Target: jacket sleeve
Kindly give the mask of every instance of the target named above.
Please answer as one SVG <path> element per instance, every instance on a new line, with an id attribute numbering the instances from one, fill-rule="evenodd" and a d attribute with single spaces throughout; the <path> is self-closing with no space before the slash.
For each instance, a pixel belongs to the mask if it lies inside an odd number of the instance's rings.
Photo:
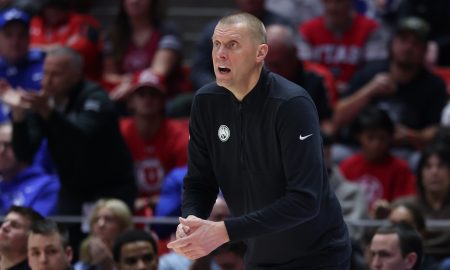
<path id="1" fill-rule="evenodd" d="M 280 147 L 280 153 L 284 171 L 286 185 L 284 195 L 272 203 L 261 209 L 242 216 L 229 219 L 224 221 L 231 241 L 236 241 L 289 229 L 315 218 L 321 210 L 322 197 L 328 196 L 329 188 L 323 158 L 322 142 L 317 114 L 311 98 L 297 97 L 288 101 L 281 106 L 278 112 L 276 125 L 279 141 L 273 143 L 278 143 Z M 272 181 L 283 181 L 277 178 Z"/>
<path id="2" fill-rule="evenodd" d="M 52 141 L 57 143 L 66 147 L 70 145 L 77 145 L 85 143 L 92 143 L 92 141 L 97 135 L 100 130 L 108 129 L 114 120 L 114 113 L 112 105 L 102 93 L 98 92 L 94 93 L 91 93 L 81 101 L 81 107 L 75 118 L 69 114 L 64 114 L 54 110 L 51 114 L 48 120 L 44 120 L 43 124 L 50 143 Z"/>
<path id="3" fill-rule="evenodd" d="M 32 113 L 28 113 L 26 117 L 23 121 L 13 123 L 13 128 L 12 143 L 13 149 L 17 159 L 31 164 L 40 145 L 43 137 L 42 131 L 39 125 L 39 122 L 36 116 Z"/>
<path id="4" fill-rule="evenodd" d="M 193 103 L 189 131 L 190 129 L 190 136 L 188 148 L 188 171 L 184 181 L 184 188 L 182 204 L 182 216 L 194 215 L 204 219 L 208 218 L 218 194 L 218 187 L 210 160 L 210 157 L 206 145 L 206 138 L 202 129 L 205 129 L 204 125 L 201 121 L 201 117 L 197 102 L 198 96 L 196 96 Z"/>

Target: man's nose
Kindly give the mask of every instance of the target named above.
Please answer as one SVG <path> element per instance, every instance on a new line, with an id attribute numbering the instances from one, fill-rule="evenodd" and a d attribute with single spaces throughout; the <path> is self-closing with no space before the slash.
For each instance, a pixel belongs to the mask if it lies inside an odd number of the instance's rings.
<path id="1" fill-rule="evenodd" d="M 7 231 L 8 228 L 9 230 L 10 222 L 8 221 L 3 222 L 0 226 L 0 230 Z"/>
<path id="2" fill-rule="evenodd" d="M 142 259 L 139 259 L 136 264 L 136 269 L 141 270 L 145 270 L 147 269 L 146 265 Z"/>
<path id="3" fill-rule="evenodd" d="M 381 265 L 381 260 L 379 260 L 379 257 L 375 255 L 376 256 L 373 256 L 372 260 L 372 264 L 371 262 L 373 269 L 379 269 L 379 268 Z"/>
<path id="4" fill-rule="evenodd" d="M 226 49 L 222 46 L 220 46 L 216 49 L 215 56 L 221 59 L 225 59 L 227 55 Z"/>
<path id="5" fill-rule="evenodd" d="M 47 256 L 45 252 L 41 252 L 41 254 L 39 256 L 39 260 L 41 263 L 45 263 L 47 260 Z"/>

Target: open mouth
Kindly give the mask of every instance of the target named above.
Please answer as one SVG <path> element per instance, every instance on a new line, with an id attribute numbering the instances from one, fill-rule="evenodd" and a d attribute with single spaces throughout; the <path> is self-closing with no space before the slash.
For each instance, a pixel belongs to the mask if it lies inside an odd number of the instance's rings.
<path id="1" fill-rule="evenodd" d="M 218 69 L 219 73 L 224 74 L 228 74 L 231 70 L 229 68 L 225 67 L 218 67 Z"/>

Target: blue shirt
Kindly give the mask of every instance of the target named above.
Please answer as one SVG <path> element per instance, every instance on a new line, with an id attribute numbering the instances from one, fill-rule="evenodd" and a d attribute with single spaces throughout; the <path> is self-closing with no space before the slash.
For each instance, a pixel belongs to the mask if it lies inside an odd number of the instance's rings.
<path id="1" fill-rule="evenodd" d="M 58 200 L 58 196 L 60 185 L 58 178 L 56 176 L 47 174 L 38 166 L 31 166 L 22 171 L 12 179 L 8 181 L 0 181 L 0 214 L 4 215 L 12 205 L 24 206 L 32 208 L 44 216 L 54 214 Z"/>
<path id="2" fill-rule="evenodd" d="M 0 78 L 6 80 L 11 86 L 15 88 L 19 86 L 26 90 L 31 90 L 38 91 L 41 87 L 41 82 L 43 75 L 43 63 L 45 56 L 44 52 L 37 50 L 29 50 L 29 51 L 25 59 L 17 63 L 13 64 L 7 62 L 4 58 L 0 57 Z M 9 119 L 9 109 L 5 105 L 0 103 L 0 122 L 2 122 Z"/>

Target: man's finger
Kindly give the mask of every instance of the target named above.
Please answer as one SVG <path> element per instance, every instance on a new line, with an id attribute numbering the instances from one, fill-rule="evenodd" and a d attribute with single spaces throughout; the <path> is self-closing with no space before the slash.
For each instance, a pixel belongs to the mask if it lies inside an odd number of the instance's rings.
<path id="1" fill-rule="evenodd" d="M 179 218 L 180 223 L 183 225 L 188 227 L 189 228 L 195 228 L 201 226 L 204 222 L 204 220 L 197 218 L 190 218 L 186 219 L 182 218 Z"/>
<path id="2" fill-rule="evenodd" d="M 189 236 L 188 236 L 181 238 L 168 243 L 167 246 L 169 248 L 174 249 L 178 249 L 186 246 L 189 245 L 189 240 L 187 240 Z"/>

